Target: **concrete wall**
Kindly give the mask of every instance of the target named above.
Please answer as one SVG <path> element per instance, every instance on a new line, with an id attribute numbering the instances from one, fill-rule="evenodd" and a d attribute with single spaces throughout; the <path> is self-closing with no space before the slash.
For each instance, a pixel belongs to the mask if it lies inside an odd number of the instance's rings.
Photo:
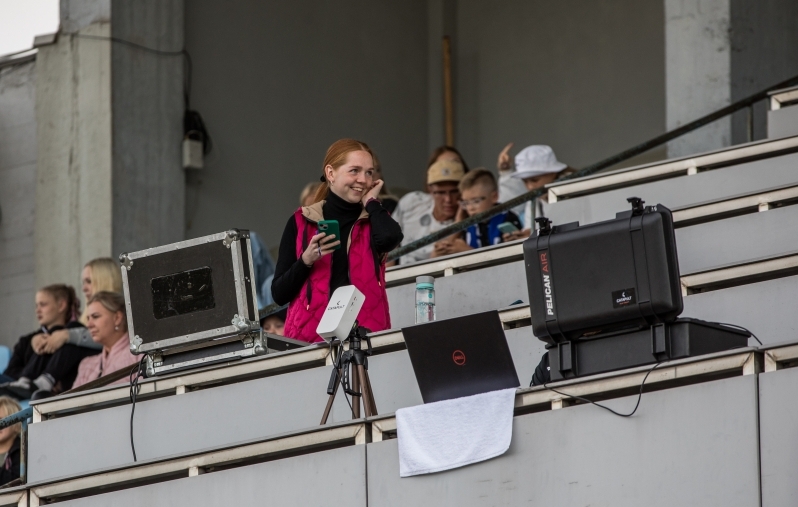
<path id="1" fill-rule="evenodd" d="M 19 336 L 35 329 L 34 300 L 35 289 L 34 262 L 34 223 L 37 145 L 36 140 L 35 95 L 36 61 L 29 59 L 20 63 L 0 68 L 0 344 L 13 345 Z"/>
<path id="2" fill-rule="evenodd" d="M 114 255 L 184 240 L 185 176 L 182 166 L 184 57 L 155 54 L 120 44 L 112 44 L 113 167 L 112 192 L 113 205 L 112 248 Z M 115 0 L 112 5 L 112 30 L 115 37 L 162 51 L 179 52 L 183 49 L 184 8 L 182 0 L 152 0 L 140 1 Z"/>
<path id="3" fill-rule="evenodd" d="M 416 0 L 402 3 L 350 1 L 333 5 L 318 1 L 280 5 L 240 1 L 224 3 L 197 1 L 186 5 L 186 42 L 195 64 L 192 102 L 205 118 L 215 147 L 204 169 L 189 179 L 187 190 L 187 236 L 194 237 L 235 226 L 249 227 L 263 234 L 270 246 L 275 246 L 303 185 L 317 179 L 325 148 L 338 137 L 355 136 L 368 141 L 381 157 L 389 186 L 417 189 L 422 185 L 427 153 L 443 141 L 441 39 L 445 33 L 453 37 L 457 143 L 471 166 L 494 166 L 497 153 L 510 140 L 519 148 L 532 143 L 550 143 L 562 159 L 576 166 L 587 164 L 662 132 L 665 126 L 663 8 L 658 2 L 557 2 L 505 0 L 488 4 L 466 0 Z"/>
<path id="4" fill-rule="evenodd" d="M 798 4 L 791 0 L 664 0 L 665 9 L 667 106 L 667 126 L 672 129 L 798 74 Z M 668 156 L 682 156 L 749 141 L 748 110 L 743 110 L 730 117 L 723 118 L 668 144 Z M 766 100 L 755 105 L 752 140 L 766 138 Z"/>
<path id="5" fill-rule="evenodd" d="M 560 160 L 576 167 L 587 165 L 661 133 L 665 129 L 664 98 L 664 23 L 662 3 L 627 0 L 608 2 L 572 0 L 551 1 L 507 0 L 496 2 L 461 0 L 457 3 L 456 66 L 456 141 L 471 166 L 483 165 L 495 169 L 497 153 L 510 141 L 516 142 L 514 152 L 530 144 L 550 144 Z"/>
<path id="6" fill-rule="evenodd" d="M 733 25 L 730 37 L 732 51 L 731 70 L 731 101 L 739 100 L 792 77 L 798 74 L 798 2 L 791 0 L 730 0 L 730 8 Z M 767 101 L 762 101 L 754 107 L 754 139 L 767 138 Z M 734 115 L 732 122 L 732 140 L 735 144 L 747 141 L 748 128 L 746 110 Z"/>
<path id="7" fill-rule="evenodd" d="M 187 236 L 194 237 L 234 227 L 250 228 L 261 234 L 269 246 L 277 245 L 288 217 L 298 205 L 298 196 L 305 183 L 318 180 L 326 148 L 338 138 L 353 137 L 367 141 L 380 157 L 388 186 L 419 187 L 426 166 L 427 148 L 427 3 L 423 0 L 396 2 L 345 1 L 270 2 L 197 0 L 186 4 L 186 45 L 194 60 L 193 106 L 203 114 L 215 147 L 198 176 L 187 181 Z"/>

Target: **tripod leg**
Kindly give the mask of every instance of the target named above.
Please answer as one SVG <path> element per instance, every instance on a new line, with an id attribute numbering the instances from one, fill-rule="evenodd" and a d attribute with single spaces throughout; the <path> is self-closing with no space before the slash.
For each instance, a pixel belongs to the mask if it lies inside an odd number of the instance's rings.
<path id="1" fill-rule="evenodd" d="M 378 411 L 374 397 L 369 375 L 368 370 L 364 368 L 364 373 L 365 383 L 367 387 L 369 400 L 371 405 L 372 411 L 372 416 L 378 415 Z"/>
<path id="2" fill-rule="evenodd" d="M 360 396 L 352 396 L 352 403 L 353 419 L 360 419 L 360 401 L 363 397 L 360 380 L 357 368 L 353 362 L 350 367 L 350 369 L 352 391 L 360 394 Z M 366 407 L 364 399 L 364 409 Z"/>
<path id="3" fill-rule="evenodd" d="M 324 425 L 327 423 L 328 417 L 332 407 L 340 382 L 336 382 L 333 389 L 333 393 L 328 396 L 328 401 L 324 411 L 323 416 L 321 420 L 320 425 Z M 342 372 L 340 368 L 338 371 L 338 378 L 340 379 Z"/>
<path id="4" fill-rule="evenodd" d="M 368 381 L 364 366 L 362 365 L 357 365 L 357 374 L 360 380 L 362 387 L 362 395 L 364 407 L 365 416 L 368 417 L 373 416 L 374 412 L 371 400 Z"/>

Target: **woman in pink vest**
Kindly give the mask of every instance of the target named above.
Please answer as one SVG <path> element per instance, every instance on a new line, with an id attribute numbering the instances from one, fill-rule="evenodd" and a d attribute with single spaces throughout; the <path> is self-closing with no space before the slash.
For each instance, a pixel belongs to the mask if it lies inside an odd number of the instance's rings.
<path id="1" fill-rule="evenodd" d="M 331 294 L 341 286 L 354 285 L 367 297 L 358 318 L 359 324 L 373 331 L 389 329 L 391 325 L 385 283 L 385 255 L 399 245 L 403 237 L 401 229 L 377 198 L 383 185 L 381 180 L 373 181 L 374 164 L 372 151 L 365 143 L 351 139 L 341 139 L 330 146 L 324 159 L 322 181 L 313 205 L 300 207 L 288 221 L 283 234 L 272 286 L 273 299 L 279 305 L 289 304 L 284 330 L 285 336 L 313 343 L 323 340 L 316 334 L 316 328 L 325 310 Z M 318 233 L 317 224 L 321 220 L 338 220 L 341 238 Z"/>

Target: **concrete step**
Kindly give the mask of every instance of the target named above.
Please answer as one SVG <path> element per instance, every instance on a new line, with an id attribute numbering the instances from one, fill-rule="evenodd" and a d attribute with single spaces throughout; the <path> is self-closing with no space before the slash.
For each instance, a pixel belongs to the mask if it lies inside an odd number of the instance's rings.
<path id="1" fill-rule="evenodd" d="M 781 278 L 689 295 L 684 298 L 684 311 L 682 316 L 733 324 L 748 328 L 766 345 L 794 339 L 798 332 L 798 314 L 795 310 L 795 302 L 798 298 L 798 276 L 789 276 Z"/>
<path id="2" fill-rule="evenodd" d="M 326 388 L 331 369 L 325 366 L 189 392 L 184 394 L 140 401 L 135 410 L 135 438 L 137 455 L 140 460 L 150 460 L 277 434 L 318 425 L 327 399 Z M 42 481 L 106 468 L 133 464 L 129 436 L 130 405 L 124 405 L 48 420 L 30 425 L 30 481 Z M 400 408 L 423 403 L 406 349 L 371 357 L 369 370 L 379 413 L 390 413 Z M 505 331 L 521 385 L 528 385 L 534 370 L 544 350 L 543 344 L 533 336 L 529 327 Z M 339 392 L 329 422 L 348 421 L 352 416 L 344 398 Z M 100 446 L 85 447 L 87 441 L 106 442 Z"/>
<path id="3" fill-rule="evenodd" d="M 397 440 L 367 444 L 369 506 L 446 505 L 590 505 L 636 506 L 713 505 L 750 506 L 759 502 L 759 479 L 757 437 L 757 384 L 754 375 L 645 394 L 637 415 L 626 420 L 590 404 L 515 417 L 511 448 L 499 458 L 446 472 L 403 479 L 399 477 Z M 637 400 L 637 395 L 605 402 L 618 412 L 631 412 Z"/>
<path id="4" fill-rule="evenodd" d="M 740 163 L 717 170 L 712 170 L 650 182 L 643 182 L 618 189 L 604 190 L 598 193 L 568 199 L 544 205 L 544 212 L 556 225 L 577 221 L 581 224 L 593 223 L 614 218 L 617 212 L 627 210 L 629 206 L 625 199 L 632 196 L 640 197 L 649 205 L 662 204 L 671 209 L 676 209 L 694 205 L 712 200 L 722 199 L 781 186 L 798 184 L 798 153 L 792 153 L 750 162 Z"/>
<path id="5" fill-rule="evenodd" d="M 541 446 L 541 439 L 561 450 L 563 460 L 556 459 L 547 451 L 548 460 L 558 470 L 580 455 L 596 455 L 581 439 L 593 440 L 597 436 L 590 432 L 577 436 L 586 428 L 600 429 L 606 442 L 593 445 L 616 445 L 621 452 L 632 452 L 637 445 L 656 455 L 667 446 L 678 455 L 692 445 L 701 452 L 696 467 L 712 457 L 711 448 L 724 442 L 726 453 L 743 450 L 750 436 L 729 430 L 730 413 L 756 421 L 756 414 L 747 413 L 749 395 L 744 386 L 756 384 L 756 365 L 761 364 L 761 353 L 749 348 L 662 364 L 648 376 L 647 385 L 661 389 L 657 394 L 647 394 L 638 416 L 632 419 L 615 419 L 594 406 L 568 407 L 568 395 L 602 397 L 617 410 L 628 410 L 635 399 L 618 398 L 636 389 L 650 368 L 643 367 L 557 383 L 559 393 L 542 387 L 520 389 L 516 395 L 513 446 L 522 445 L 522 455 L 516 446 L 501 458 L 448 473 L 454 474 L 484 466 L 480 480 L 491 481 L 520 470 L 515 460 L 534 461 L 539 452 L 529 454 L 523 445 L 527 438 L 533 438 L 535 448 Z M 198 450 L 69 476 L 29 482 L 31 505 L 60 501 L 74 505 L 97 505 L 99 501 L 126 504 L 130 497 L 147 498 L 156 506 L 165 499 L 175 503 L 172 488 L 191 499 L 191 505 L 206 505 L 201 497 L 216 499 L 218 494 L 227 493 L 226 483 L 245 491 L 228 494 L 230 498 L 248 500 L 252 495 L 247 488 L 257 488 L 264 498 L 277 498 L 283 505 L 288 497 L 315 502 L 318 489 L 335 492 L 335 487 L 315 478 L 319 474 L 334 476 L 338 469 L 348 471 L 347 476 L 358 477 L 359 473 L 343 464 L 337 467 L 329 462 L 336 459 L 356 463 L 364 448 L 367 455 L 375 445 L 395 435 L 396 422 L 391 413 L 373 419 L 349 421 Z M 289 497 L 269 493 L 276 485 L 271 479 L 252 481 L 253 473 L 270 474 L 280 479 L 280 490 L 306 489 Z M 187 477 L 200 492 L 208 485 L 220 492 L 197 496 L 183 489 Z M 391 480 L 375 468 L 376 488 L 392 488 Z M 695 437 L 685 437 L 683 417 L 696 416 L 689 425 Z M 79 452 L 72 459 L 78 462 L 91 457 Z M 724 420 L 725 431 L 719 432 L 716 417 Z M 631 421 L 637 421 L 634 434 L 628 434 Z M 748 458 L 743 456 L 735 466 L 742 467 Z M 544 430 L 528 431 L 526 423 Z M 568 434 L 568 439 L 551 437 L 555 434 Z M 553 487 L 566 487 L 565 483 L 554 481 Z M 717 376 L 736 377 L 716 382 Z M 292 472 L 286 476 L 273 467 Z M 729 437 L 739 445 L 728 446 Z M 320 468 L 308 465 L 309 461 L 320 464 Z M 736 429 L 749 427 L 738 422 Z M 359 488 L 357 481 L 346 486 Z M 651 429 L 660 437 L 650 436 Z M 672 478 L 682 477 L 677 471 Z M 501 464 L 509 456 L 512 461 Z M 695 473 L 689 464 L 686 470 Z"/>
<path id="6" fill-rule="evenodd" d="M 612 171 L 598 173 L 591 176 L 557 182 L 547 185 L 548 193 L 548 201 L 552 203 L 584 195 L 601 193 L 614 188 L 630 187 L 648 181 L 667 179 L 681 175 L 691 175 L 704 171 L 709 171 L 736 165 L 749 161 L 769 158 L 798 150 L 798 137 L 789 137 L 781 139 L 758 141 L 704 153 Z"/>
<path id="7" fill-rule="evenodd" d="M 798 135 L 798 107 L 795 107 L 798 100 L 798 87 L 793 87 L 785 89 L 776 90 L 769 93 L 769 109 L 767 115 L 767 134 L 769 139 L 776 139 L 791 136 Z"/>
<path id="8" fill-rule="evenodd" d="M 758 409 L 758 397 L 774 399 L 786 387 L 785 378 L 775 389 L 769 381 L 758 388 L 755 374 L 646 393 L 636 416 L 625 420 L 590 404 L 515 416 L 513 423 L 513 439 L 509 450 L 497 458 L 447 472 L 399 479 L 397 439 L 389 439 L 254 464 L 205 469 L 198 466 L 191 476 L 161 478 L 161 482 L 132 487 L 107 493 L 99 486 L 115 473 L 118 481 L 155 472 L 156 463 L 58 484 L 34 484 L 29 488 L 39 501 L 69 497 L 65 486 L 74 486 L 84 497 L 61 502 L 66 506 L 146 505 L 258 505 L 265 501 L 279 505 L 328 505 L 331 497 L 352 505 L 459 505 L 553 503 L 566 497 L 582 505 L 600 498 L 613 505 L 688 505 L 697 500 L 703 505 L 755 505 L 760 495 L 760 454 L 764 471 L 790 455 L 789 448 L 772 449 L 767 438 L 760 453 L 758 444 L 761 434 L 758 425 L 780 424 L 772 418 L 789 409 L 784 402 Z M 765 481 L 761 492 L 764 499 L 782 493 L 793 467 L 785 466 L 769 494 Z M 638 399 L 635 394 L 602 402 L 620 412 L 630 412 Z M 770 450 L 776 451 L 776 456 L 764 456 Z M 559 387 L 566 392 L 574 387 Z"/>
<path id="9" fill-rule="evenodd" d="M 529 302 L 523 261 L 516 261 L 487 268 L 458 273 L 452 276 L 436 278 L 435 285 L 436 313 L 439 320 L 453 318 L 508 306 L 518 300 Z M 415 282 L 387 288 L 391 318 L 392 328 L 400 328 L 415 325 Z"/>
<path id="10" fill-rule="evenodd" d="M 751 213 L 677 229 L 676 233 L 680 270 L 683 277 L 731 266 L 737 266 L 763 260 L 798 254 L 798 236 L 792 233 L 798 220 L 798 206 L 790 205 L 761 212 Z M 509 305 L 517 300 L 529 301 L 524 262 L 516 256 L 506 255 L 502 257 L 510 262 L 479 269 L 468 270 L 437 278 L 435 283 L 437 316 L 441 319 L 453 318 Z M 404 327 L 415 323 L 415 286 L 413 282 L 387 288 L 393 328 Z M 692 286 L 699 282 L 685 282 L 685 286 Z M 759 278 L 766 277 L 766 273 L 759 272 Z M 520 249 L 515 244 L 506 248 Z M 713 279 L 716 285 L 720 282 Z"/>

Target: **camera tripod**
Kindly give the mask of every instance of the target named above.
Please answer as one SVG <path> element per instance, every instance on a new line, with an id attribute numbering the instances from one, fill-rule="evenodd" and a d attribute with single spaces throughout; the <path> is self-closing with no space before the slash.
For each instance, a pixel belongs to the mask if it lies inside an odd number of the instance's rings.
<path id="1" fill-rule="evenodd" d="M 320 424 L 325 425 L 326 423 L 339 387 L 342 383 L 345 393 L 352 396 L 352 419 L 360 419 L 360 402 L 362 398 L 364 414 L 367 418 L 378 414 L 368 373 L 367 356 L 371 355 L 372 351 L 371 343 L 368 334 L 369 330 L 355 323 L 348 338 L 350 345 L 349 350 L 339 352 L 334 364 L 327 390 L 329 397 Z M 362 339 L 366 341 L 368 348 L 364 351 L 361 346 Z"/>

